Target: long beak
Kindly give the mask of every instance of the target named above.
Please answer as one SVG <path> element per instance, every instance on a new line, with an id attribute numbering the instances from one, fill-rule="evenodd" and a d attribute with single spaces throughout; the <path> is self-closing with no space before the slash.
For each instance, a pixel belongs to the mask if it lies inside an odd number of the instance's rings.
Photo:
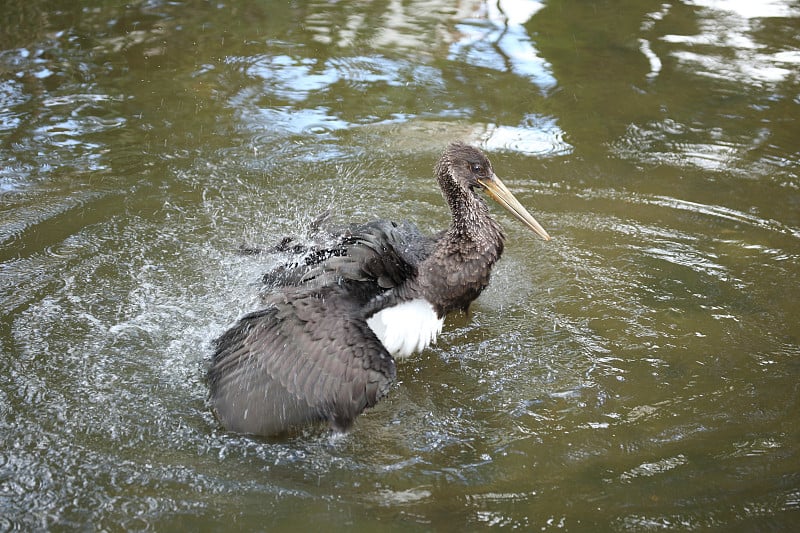
<path id="1" fill-rule="evenodd" d="M 520 203 L 497 176 L 494 174 L 488 179 L 478 181 L 485 189 L 489 196 L 509 211 L 513 216 L 519 220 L 539 236 L 546 241 L 551 239 L 548 233 Z"/>

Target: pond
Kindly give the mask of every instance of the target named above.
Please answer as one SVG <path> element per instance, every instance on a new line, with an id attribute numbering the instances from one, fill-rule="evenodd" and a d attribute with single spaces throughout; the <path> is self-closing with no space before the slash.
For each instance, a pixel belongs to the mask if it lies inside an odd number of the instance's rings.
<path id="1" fill-rule="evenodd" d="M 789 530 L 800 521 L 800 35 L 800 8 L 791 0 L 554 1 L 133 2 L 13 0 L 0 7 L 0 390 L 0 529 L 195 530 L 462 531 L 493 527 L 541 531 Z M 495 205 L 489 206 L 507 233 L 506 249 L 487 289 L 467 312 L 448 316 L 437 344 L 398 366 L 398 381 L 388 398 L 358 418 L 350 433 L 337 436 L 317 427 L 283 439 L 260 439 L 226 432 L 209 411 L 205 378 L 214 340 L 242 314 L 259 308 L 259 278 L 283 258 L 273 255 L 241 255 L 239 246 L 269 246 L 288 234 L 301 238 L 326 209 L 335 223 L 386 218 L 412 221 L 428 233 L 447 227 L 450 217 L 432 174 L 442 147 L 456 139 L 483 147 L 498 174 L 554 239 L 540 241 Z"/>

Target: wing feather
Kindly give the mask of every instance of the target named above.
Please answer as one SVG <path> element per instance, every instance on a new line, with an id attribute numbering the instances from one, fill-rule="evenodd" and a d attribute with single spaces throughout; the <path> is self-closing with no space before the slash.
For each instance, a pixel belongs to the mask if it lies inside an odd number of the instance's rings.
<path id="1" fill-rule="evenodd" d="M 267 308 L 245 316 L 216 341 L 216 349 L 208 374 L 211 405 L 223 426 L 232 431 L 262 435 L 275 435 L 312 422 L 326 420 L 337 430 L 347 430 L 356 416 L 386 395 L 395 378 L 394 361 L 361 316 L 358 305 L 340 286 L 330 286 L 320 290 L 287 288 L 269 298 Z"/>
<path id="2" fill-rule="evenodd" d="M 334 243 L 329 247 L 314 247 L 301 250 L 305 255 L 291 263 L 279 267 L 264 276 L 265 283 L 271 286 L 328 286 L 342 281 L 367 282 L 375 286 L 366 296 L 370 298 L 386 290 L 398 286 L 416 275 L 418 265 L 431 254 L 438 236 L 432 238 L 423 234 L 413 223 L 405 222 L 398 224 L 384 219 L 364 224 L 356 225 L 335 234 Z"/>

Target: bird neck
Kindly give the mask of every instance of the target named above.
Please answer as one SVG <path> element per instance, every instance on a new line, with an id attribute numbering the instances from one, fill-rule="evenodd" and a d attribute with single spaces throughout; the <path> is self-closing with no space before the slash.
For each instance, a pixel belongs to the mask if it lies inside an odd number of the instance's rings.
<path id="1" fill-rule="evenodd" d="M 470 192 L 455 200 L 453 195 L 447 195 L 453 216 L 451 226 L 437 243 L 433 252 L 420 266 L 418 276 L 409 288 L 413 296 L 423 298 L 432 304 L 439 318 L 456 309 L 466 310 L 488 284 L 492 267 L 502 254 L 504 238 L 500 225 L 490 217 L 487 206 Z"/>
<path id="2" fill-rule="evenodd" d="M 497 248 L 502 252 L 503 240 L 503 233 L 498 223 L 490 216 L 488 208 L 482 200 L 471 192 L 458 189 L 456 194 L 449 194 L 447 198 L 452 217 L 451 225 L 446 234 L 445 239 L 448 243 L 440 243 L 440 246 L 445 246 L 451 250 L 457 247 L 461 248 L 477 245 L 482 249 Z"/>

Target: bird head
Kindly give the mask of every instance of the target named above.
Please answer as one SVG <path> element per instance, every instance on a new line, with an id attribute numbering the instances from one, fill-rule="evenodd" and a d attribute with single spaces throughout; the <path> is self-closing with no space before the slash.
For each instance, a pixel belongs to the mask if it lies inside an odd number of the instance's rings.
<path id="1" fill-rule="evenodd" d="M 550 236 L 546 231 L 517 199 L 494 172 L 490 161 L 480 149 L 460 142 L 450 144 L 445 150 L 437 165 L 436 172 L 445 197 L 452 194 L 454 187 L 474 195 L 477 190 L 483 191 L 542 239 L 550 241 Z"/>

